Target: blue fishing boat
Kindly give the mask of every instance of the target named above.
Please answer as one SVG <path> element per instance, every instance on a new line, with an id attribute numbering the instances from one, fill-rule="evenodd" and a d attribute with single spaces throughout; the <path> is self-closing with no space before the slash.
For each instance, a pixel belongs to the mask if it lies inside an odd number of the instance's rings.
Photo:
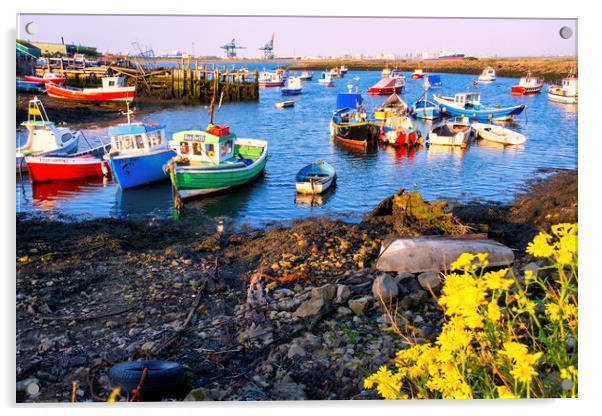
<path id="1" fill-rule="evenodd" d="M 480 104 L 480 93 L 476 92 L 457 93 L 454 97 L 449 97 L 433 94 L 434 99 L 440 106 L 442 114 L 453 116 L 463 116 L 473 120 L 481 121 L 506 120 L 512 120 L 518 115 L 523 112 L 526 107 L 525 105 L 521 105 L 506 107 L 485 107 Z"/>
<path id="2" fill-rule="evenodd" d="M 413 104 L 410 110 L 411 114 L 416 118 L 421 119 L 432 120 L 440 118 L 440 107 L 435 103 L 431 101 L 426 99 L 426 96 L 425 96 Z"/>
<path id="3" fill-rule="evenodd" d="M 300 77 L 291 77 L 287 79 L 287 82 L 286 86 L 281 89 L 282 94 L 285 95 L 298 95 L 302 93 L 302 90 L 301 81 Z"/>
<path id="4" fill-rule="evenodd" d="M 109 161 L 112 174 L 122 189 L 128 189 L 158 181 L 168 179 L 168 174 L 164 172 L 163 167 L 177 153 L 170 148 L 165 133 L 165 126 L 154 124 L 130 123 L 128 110 L 128 123 L 109 128 L 109 133 L 111 141 L 111 152 L 104 157 Z"/>
<path id="5" fill-rule="evenodd" d="M 19 92 L 39 92 L 37 93 L 45 92 L 45 88 L 43 84 L 39 82 L 28 81 L 21 79 L 18 78 L 16 81 L 16 91 Z"/>
<path id="6" fill-rule="evenodd" d="M 330 135 L 342 143 L 351 146 L 366 147 L 374 144 L 377 142 L 380 132 L 380 127 L 369 121 L 363 106 L 363 100 L 361 94 L 357 93 L 352 93 L 350 87 L 350 92 L 346 93 L 339 93 L 337 96 L 336 108 L 331 119 L 330 128 Z"/>
<path id="7" fill-rule="evenodd" d="M 429 75 L 428 77 L 428 81 L 430 85 L 430 87 L 442 87 L 442 83 L 441 78 L 439 75 Z"/>
<path id="8" fill-rule="evenodd" d="M 296 176 L 296 192 L 304 194 L 321 194 L 331 187 L 331 186 L 336 180 L 336 171 L 334 167 L 325 161 L 318 161 L 310 164 L 301 169 Z"/>

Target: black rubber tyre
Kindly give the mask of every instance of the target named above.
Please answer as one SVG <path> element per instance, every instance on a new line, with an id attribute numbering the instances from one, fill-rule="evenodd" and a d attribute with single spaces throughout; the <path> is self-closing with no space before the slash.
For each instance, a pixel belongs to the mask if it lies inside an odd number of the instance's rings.
<path id="1" fill-rule="evenodd" d="M 148 368 L 146 377 L 141 389 L 140 394 L 144 396 L 169 395 L 177 392 L 183 388 L 185 384 L 184 371 L 183 367 L 176 362 L 156 360 L 144 360 L 127 362 L 114 365 L 109 371 L 109 376 L 114 386 L 118 386 L 130 392 L 138 386 L 144 368 Z"/>

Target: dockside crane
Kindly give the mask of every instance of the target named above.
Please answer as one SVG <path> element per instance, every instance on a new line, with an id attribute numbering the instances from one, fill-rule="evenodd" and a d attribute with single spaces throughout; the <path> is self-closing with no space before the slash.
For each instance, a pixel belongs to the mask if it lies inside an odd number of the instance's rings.
<path id="1" fill-rule="evenodd" d="M 274 59 L 275 55 L 273 50 L 274 48 L 274 33 L 273 33 L 270 41 L 269 41 L 262 47 L 258 49 L 264 51 L 264 59 L 268 60 L 273 59 Z"/>
<path id="2" fill-rule="evenodd" d="M 220 46 L 220 48 L 225 49 L 227 58 L 236 58 L 237 55 L 236 50 L 239 49 L 246 49 L 246 47 L 241 46 L 237 44 L 234 38 L 229 42 L 224 45 Z"/>

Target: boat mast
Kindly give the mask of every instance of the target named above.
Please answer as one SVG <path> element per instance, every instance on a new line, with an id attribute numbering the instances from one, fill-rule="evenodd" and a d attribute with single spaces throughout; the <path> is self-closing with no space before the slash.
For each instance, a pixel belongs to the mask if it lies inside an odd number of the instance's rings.
<path id="1" fill-rule="evenodd" d="M 218 87 L 218 83 L 219 75 L 218 71 L 216 70 L 213 75 L 213 92 L 212 97 L 210 102 L 209 113 L 209 125 L 213 125 L 213 118 L 215 101 Z"/>

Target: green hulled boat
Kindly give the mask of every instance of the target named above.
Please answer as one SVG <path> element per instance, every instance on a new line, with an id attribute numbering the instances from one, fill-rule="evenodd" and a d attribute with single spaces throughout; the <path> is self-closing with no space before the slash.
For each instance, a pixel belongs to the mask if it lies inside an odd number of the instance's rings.
<path id="1" fill-rule="evenodd" d="M 167 165 L 173 187 L 177 190 L 178 196 L 183 200 L 223 190 L 248 183 L 259 175 L 264 169 L 267 161 L 268 151 L 268 143 L 264 140 L 244 138 L 238 138 L 230 132 L 228 127 L 209 125 L 208 130 L 191 130 L 178 132 L 173 135 L 170 145 L 178 154 Z"/>

